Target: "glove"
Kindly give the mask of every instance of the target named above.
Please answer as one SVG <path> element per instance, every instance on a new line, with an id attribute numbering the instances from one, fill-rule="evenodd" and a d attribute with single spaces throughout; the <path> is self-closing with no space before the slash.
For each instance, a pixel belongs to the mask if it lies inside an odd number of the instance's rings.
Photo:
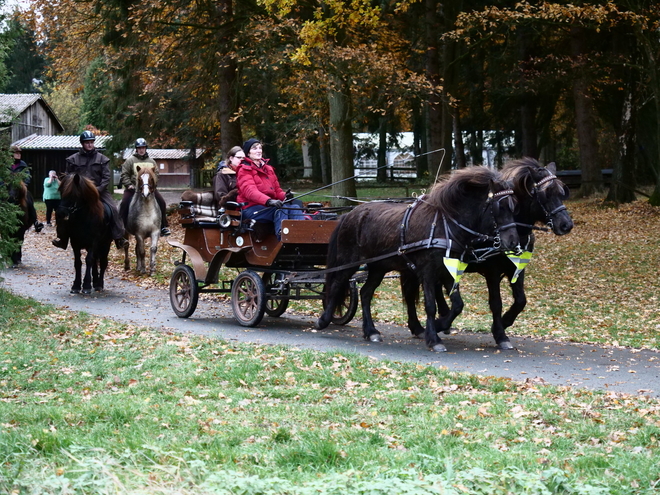
<path id="1" fill-rule="evenodd" d="M 270 199 L 266 201 L 266 206 L 278 208 L 282 208 L 283 204 L 283 202 L 279 200 L 275 199 Z"/>
<path id="2" fill-rule="evenodd" d="M 286 190 L 285 196 L 285 200 L 288 200 L 286 201 L 293 199 L 294 195 L 291 190 L 290 188 Z"/>

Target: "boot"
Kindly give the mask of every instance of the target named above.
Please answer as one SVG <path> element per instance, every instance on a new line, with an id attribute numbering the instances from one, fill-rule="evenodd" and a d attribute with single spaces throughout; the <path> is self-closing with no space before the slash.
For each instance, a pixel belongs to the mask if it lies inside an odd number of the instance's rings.
<path id="1" fill-rule="evenodd" d="M 121 238 L 115 239 L 115 245 L 117 249 L 123 249 L 125 245 L 128 241 L 124 238 L 123 237 Z"/>
<path id="2" fill-rule="evenodd" d="M 57 238 L 52 240 L 52 243 L 55 247 L 60 248 L 66 250 L 68 245 L 68 239 L 65 238 L 61 239 Z"/>
<path id="3" fill-rule="evenodd" d="M 169 228 L 167 227 L 162 227 L 161 230 L 161 236 L 167 236 L 171 235 L 171 232 Z"/>
<path id="4" fill-rule="evenodd" d="M 35 221 L 34 226 L 35 232 L 42 232 L 40 231 L 44 228 L 44 224 L 40 222 L 37 220 L 38 221 Z"/>

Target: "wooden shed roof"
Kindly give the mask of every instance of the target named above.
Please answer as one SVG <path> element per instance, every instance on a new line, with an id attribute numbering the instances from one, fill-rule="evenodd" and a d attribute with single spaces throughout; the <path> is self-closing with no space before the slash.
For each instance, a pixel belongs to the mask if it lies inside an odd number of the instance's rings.
<path id="1" fill-rule="evenodd" d="M 17 145 L 26 150 L 77 150 L 81 148 L 79 135 L 66 135 L 54 136 L 33 134 L 11 144 Z M 105 136 L 96 136 L 95 145 L 96 149 L 105 149 L 107 143 L 113 136 L 103 135 Z"/>

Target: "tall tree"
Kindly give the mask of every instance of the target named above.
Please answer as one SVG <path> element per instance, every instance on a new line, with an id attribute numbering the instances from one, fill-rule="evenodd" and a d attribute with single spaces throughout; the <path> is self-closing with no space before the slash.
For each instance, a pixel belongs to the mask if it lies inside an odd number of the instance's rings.
<path id="1" fill-rule="evenodd" d="M 3 90 L 6 93 L 36 93 L 44 82 L 45 60 L 44 56 L 39 53 L 35 40 L 34 32 L 22 21 L 18 11 L 14 11 L 9 20 L 4 35 L 9 41 L 11 48 L 7 53 L 4 62 L 8 72 L 8 80 Z"/>

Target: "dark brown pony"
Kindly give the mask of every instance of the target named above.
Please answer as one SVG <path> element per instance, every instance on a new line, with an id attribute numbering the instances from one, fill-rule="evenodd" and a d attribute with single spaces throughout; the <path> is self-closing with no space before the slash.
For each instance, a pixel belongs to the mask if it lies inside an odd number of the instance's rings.
<path id="1" fill-rule="evenodd" d="M 533 252 L 535 239 L 532 231 L 538 223 L 547 224 L 556 235 L 565 235 L 573 229 L 573 222 L 563 202 L 568 196 L 568 188 L 555 176 L 556 170 L 554 162 L 543 168 L 534 158 L 525 158 L 510 162 L 502 169 L 502 176 L 511 183 L 520 209 L 514 214 L 522 249 L 530 253 Z M 514 278 L 516 267 L 503 252 L 494 249 L 491 241 L 474 245 L 470 256 L 472 261 L 468 266 L 465 272 L 477 272 L 486 278 L 489 295 L 489 304 L 493 318 L 491 330 L 494 338 L 499 348 L 505 350 L 513 349 L 505 330 L 512 325 L 527 303 L 524 288 L 524 271 L 520 272 L 515 283 L 510 283 Z M 414 335 L 420 334 L 423 330 L 416 313 L 416 304 L 419 294 L 419 281 L 411 271 L 403 271 L 401 278 L 402 291 L 408 308 L 408 325 Z M 457 288 L 451 298 L 452 305 L 450 309 L 442 297 L 437 299 L 439 313 L 444 316 L 444 327 L 440 329 L 447 332 L 451 323 L 463 310 L 463 301 Z M 509 310 L 502 316 L 502 300 L 500 292 L 500 282 L 505 277 L 509 280 L 514 301 Z"/>
<path id="2" fill-rule="evenodd" d="M 448 273 L 443 258 L 460 258 L 474 241 L 493 238 L 504 250 L 516 249 L 519 242 L 513 218 L 515 204 L 509 184 L 503 180 L 499 172 L 483 167 L 470 167 L 456 172 L 433 187 L 431 191 L 411 205 L 398 203 L 374 202 L 363 204 L 341 217 L 329 242 L 327 269 L 339 268 L 326 274 L 325 297 L 326 309 L 317 322 L 317 328 L 325 328 L 330 322 L 334 311 L 347 292 L 351 277 L 362 263 L 368 265 L 368 277 L 361 289 L 364 338 L 375 342 L 383 340 L 374 326 L 370 311 L 371 298 L 387 272 L 411 270 L 422 283 L 426 302 L 427 324 L 425 335 L 426 343 L 433 351 L 447 351 L 437 334 L 435 320 L 437 283 L 442 280 L 448 290 L 453 286 L 441 274 Z"/>
<path id="3" fill-rule="evenodd" d="M 112 240 L 111 231 L 109 223 L 109 212 L 106 212 L 95 184 L 84 176 L 77 174 L 69 174 L 62 179 L 59 189 L 62 199 L 56 214 L 58 228 L 69 237 L 74 256 L 75 277 L 70 293 L 79 293 L 90 294 L 93 289 L 101 292 L 104 288 L 104 276 L 108 263 L 108 255 Z M 84 248 L 86 252 L 85 262 L 86 266 L 84 279 L 82 279 L 82 269 L 81 252 Z"/>
<path id="4" fill-rule="evenodd" d="M 17 228 L 12 237 L 14 237 L 19 243 L 17 250 L 12 253 L 11 258 L 14 266 L 20 265 L 22 261 L 22 247 L 26 233 L 29 229 L 37 220 L 36 216 L 29 213 L 34 211 L 33 200 L 24 182 L 20 181 L 18 184 L 9 188 L 8 195 L 9 202 L 18 206 L 20 210 L 18 217 L 19 223 Z"/>

